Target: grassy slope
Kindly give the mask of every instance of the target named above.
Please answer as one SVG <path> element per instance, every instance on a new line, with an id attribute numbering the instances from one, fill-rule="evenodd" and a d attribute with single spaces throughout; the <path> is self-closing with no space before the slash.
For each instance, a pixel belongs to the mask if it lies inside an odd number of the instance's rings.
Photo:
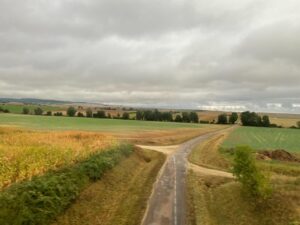
<path id="1" fill-rule="evenodd" d="M 63 108 L 53 106 L 43 105 L 34 105 L 30 104 L 28 105 L 24 105 L 4 104 L 0 104 L 0 107 L 4 109 L 8 109 L 11 113 L 22 113 L 24 107 L 28 108 L 29 109 L 31 113 L 33 113 L 35 108 L 39 107 L 43 109 L 45 111 L 51 111 L 62 110 Z"/>
<path id="2" fill-rule="evenodd" d="M 240 127 L 233 131 L 228 138 L 223 143 L 222 147 L 226 148 L 230 148 L 234 147 L 238 145 L 246 145 L 250 146 L 255 149 L 282 149 L 293 152 L 300 152 L 300 130 L 292 129 L 265 128 L 247 127 Z"/>
<path id="3" fill-rule="evenodd" d="M 189 204 L 190 211 L 189 220 L 189 225 L 295 225 L 300 223 L 299 212 L 299 195 L 300 187 L 295 185 L 295 180 L 290 184 L 283 183 L 283 191 L 274 193 L 274 196 L 263 204 L 256 205 L 252 204 L 252 201 L 244 196 L 241 191 L 241 186 L 237 183 L 224 178 L 208 176 L 203 176 L 190 172 L 188 176 Z M 293 191 L 284 191 L 290 187 Z"/>
<path id="4" fill-rule="evenodd" d="M 60 217 L 54 225 L 85 225 L 89 224 L 98 225 L 98 224 L 105 225 L 139 225 L 146 207 L 148 197 L 149 197 L 157 174 L 164 161 L 164 156 L 160 153 L 143 150 L 137 150 L 132 156 L 124 160 L 111 171 L 104 175 L 103 179 L 93 184 L 83 191 L 80 196 L 72 206 Z"/>
<path id="5" fill-rule="evenodd" d="M 229 133 L 225 132 L 224 133 L 218 134 L 213 137 L 207 141 L 195 147 L 189 156 L 189 161 L 194 164 L 211 168 L 222 170 L 226 170 L 228 169 L 230 165 L 228 161 L 219 153 L 219 148 L 222 143 Z"/>
<path id="6" fill-rule="evenodd" d="M 158 122 L 143 121 L 129 120 L 103 119 L 70 117 L 41 116 L 26 115 L 8 114 L 0 114 L 0 125 L 4 125 L 19 126 L 29 128 L 37 129 L 58 130 L 79 130 L 102 131 L 115 131 L 122 132 L 126 131 L 159 130 L 164 130 L 180 128 L 195 128 L 208 127 L 209 125 L 192 124 L 182 123 Z"/>

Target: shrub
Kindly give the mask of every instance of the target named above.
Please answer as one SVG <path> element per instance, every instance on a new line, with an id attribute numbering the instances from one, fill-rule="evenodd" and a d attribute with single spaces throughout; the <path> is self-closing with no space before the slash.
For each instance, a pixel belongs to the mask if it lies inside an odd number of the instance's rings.
<path id="1" fill-rule="evenodd" d="M 105 111 L 97 111 L 97 113 L 93 114 L 93 117 L 96 118 L 106 118 L 106 116 Z"/>
<path id="2" fill-rule="evenodd" d="M 206 120 L 200 120 L 200 123 L 203 124 L 209 124 L 210 122 Z"/>
<path id="3" fill-rule="evenodd" d="M 235 123 L 238 119 L 238 114 L 235 112 L 233 112 L 229 117 L 229 123 L 234 124 L 235 124 Z"/>
<path id="4" fill-rule="evenodd" d="M 176 115 L 175 120 L 173 121 L 178 122 L 182 122 L 182 118 L 181 115 Z"/>
<path id="5" fill-rule="evenodd" d="M 56 112 L 55 111 L 54 116 L 63 116 L 63 113 L 61 112 Z"/>
<path id="6" fill-rule="evenodd" d="M 129 118 L 129 113 L 128 112 L 124 112 L 122 116 L 122 119 L 128 120 Z"/>
<path id="7" fill-rule="evenodd" d="M 46 115 L 48 116 L 52 116 L 52 111 L 47 111 Z"/>
<path id="8" fill-rule="evenodd" d="M 3 112 L 5 113 L 9 113 L 11 112 L 7 109 L 4 109 Z"/>
<path id="9" fill-rule="evenodd" d="M 255 160 L 252 154 L 253 150 L 249 147 L 245 146 L 240 146 L 235 149 L 234 159 L 233 172 L 239 182 L 241 182 L 246 193 L 250 195 L 251 197 L 265 199 L 269 197 L 272 191 L 268 181 L 264 175 L 260 172 L 256 165 Z"/>
<path id="10" fill-rule="evenodd" d="M 91 108 L 88 108 L 86 111 L 86 117 L 91 117 L 89 118 L 93 117 L 93 113 Z"/>
<path id="11" fill-rule="evenodd" d="M 79 117 L 84 117 L 84 114 L 82 112 L 78 112 L 77 115 Z"/>
<path id="12" fill-rule="evenodd" d="M 76 109 L 75 108 L 71 106 L 71 108 L 70 106 L 67 110 L 67 115 L 71 117 L 74 117 L 76 113 Z"/>
<path id="13" fill-rule="evenodd" d="M 34 109 L 34 114 L 37 115 L 42 115 L 43 113 L 43 109 L 39 107 L 38 107 Z"/>
<path id="14" fill-rule="evenodd" d="M 30 111 L 29 108 L 25 107 L 22 109 L 22 113 L 25 114 L 29 114 Z"/>
<path id="15" fill-rule="evenodd" d="M 199 122 L 199 118 L 197 113 L 195 112 L 190 112 L 190 116 L 188 117 L 190 117 L 190 121 L 194 123 L 198 123 Z"/>
<path id="16" fill-rule="evenodd" d="M 227 124 L 228 123 L 227 116 L 224 112 L 222 115 L 221 113 L 218 117 L 218 122 L 216 123 L 221 124 Z"/>
<path id="17" fill-rule="evenodd" d="M 300 121 L 297 122 L 297 127 L 300 128 Z"/>

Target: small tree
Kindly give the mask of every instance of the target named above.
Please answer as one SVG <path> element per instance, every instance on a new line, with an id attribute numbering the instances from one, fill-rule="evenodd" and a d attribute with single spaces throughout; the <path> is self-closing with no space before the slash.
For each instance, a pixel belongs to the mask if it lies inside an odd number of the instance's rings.
<path id="1" fill-rule="evenodd" d="M 235 124 L 235 123 L 238 119 L 238 114 L 235 112 L 234 112 L 230 115 L 229 119 L 229 123 L 234 124 Z"/>
<path id="2" fill-rule="evenodd" d="M 218 117 L 218 122 L 216 123 L 221 124 L 227 124 L 228 123 L 227 119 L 227 115 L 224 113 L 225 114 L 220 114 Z"/>
<path id="3" fill-rule="evenodd" d="M 29 110 L 30 112 L 29 108 L 25 107 L 24 107 L 22 111 L 23 114 L 29 114 Z"/>
<path id="4" fill-rule="evenodd" d="M 38 107 L 35 109 L 34 110 L 35 115 L 42 115 L 43 113 L 43 109 L 39 107 Z"/>
<path id="5" fill-rule="evenodd" d="M 143 120 L 143 112 L 139 110 L 136 112 L 136 120 Z"/>
<path id="6" fill-rule="evenodd" d="M 298 121 L 297 124 L 298 128 L 300 128 L 300 121 Z"/>
<path id="7" fill-rule="evenodd" d="M 190 121 L 190 116 L 188 112 L 183 112 L 182 115 L 182 122 L 184 122 L 189 123 Z"/>
<path id="8" fill-rule="evenodd" d="M 74 107 L 70 106 L 67 110 L 67 115 L 71 117 L 74 117 L 76 113 L 76 109 Z"/>
<path id="9" fill-rule="evenodd" d="M 122 116 L 122 119 L 128 120 L 129 118 L 129 113 L 128 112 L 124 112 Z"/>
<path id="10" fill-rule="evenodd" d="M 77 115 L 79 117 L 84 117 L 84 114 L 82 112 L 78 112 Z"/>
<path id="11" fill-rule="evenodd" d="M 249 147 L 245 146 L 240 146 L 235 149 L 234 161 L 233 170 L 233 174 L 242 185 L 246 193 L 253 197 L 257 198 L 261 198 L 265 199 L 271 194 L 272 190 L 266 178 L 259 170 L 256 165 L 255 160 L 252 154 L 253 150 Z"/>
<path id="12" fill-rule="evenodd" d="M 47 111 L 46 115 L 48 116 L 52 116 L 52 111 Z"/>
<path id="13" fill-rule="evenodd" d="M 86 117 L 91 117 L 89 118 L 93 117 L 93 113 L 91 108 L 88 108 L 86 111 Z"/>
<path id="14" fill-rule="evenodd" d="M 262 125 L 262 126 L 266 127 L 270 127 L 270 123 L 269 116 L 265 115 L 262 117 L 262 123 L 261 121 Z"/>
<path id="15" fill-rule="evenodd" d="M 199 123 L 199 118 L 197 113 L 195 112 L 191 112 L 190 114 L 190 118 L 191 122 L 195 123 Z"/>
<path id="16" fill-rule="evenodd" d="M 182 122 L 182 118 L 181 115 L 176 115 L 175 120 L 173 121 L 178 122 Z"/>

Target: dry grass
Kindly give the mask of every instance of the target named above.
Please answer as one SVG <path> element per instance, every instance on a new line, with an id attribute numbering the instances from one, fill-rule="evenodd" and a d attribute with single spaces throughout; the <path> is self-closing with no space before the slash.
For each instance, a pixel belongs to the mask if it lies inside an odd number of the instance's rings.
<path id="1" fill-rule="evenodd" d="M 220 146 L 225 139 L 227 138 L 229 131 L 225 131 L 221 133 L 216 135 L 210 139 L 198 146 L 194 149 L 193 150 L 189 156 L 189 161 L 192 163 L 197 165 L 215 169 L 226 170 L 230 167 L 230 163 L 223 157 L 219 151 Z"/>
<path id="2" fill-rule="evenodd" d="M 127 140 L 135 144 L 150 145 L 176 145 L 184 142 L 198 136 L 211 132 L 226 128 L 227 126 L 217 125 L 213 125 L 211 126 L 207 126 L 197 129 L 192 129 L 186 128 L 167 130 L 163 131 L 161 130 L 154 131 L 126 132 L 128 133 L 115 134 L 111 133 L 111 134 L 116 136 L 118 139 L 123 140 Z"/>
<path id="3" fill-rule="evenodd" d="M 299 193 L 300 189 L 298 185 L 292 184 L 282 183 L 282 187 L 277 186 L 276 192 L 274 193 L 272 198 L 263 203 L 257 204 L 253 204 L 253 201 L 245 196 L 241 190 L 240 184 L 228 179 L 210 176 L 206 176 L 200 175 L 190 172 L 188 176 L 189 204 L 190 208 L 189 221 L 189 225 L 294 225 L 299 224 L 300 220 L 299 213 Z"/>
<path id="4" fill-rule="evenodd" d="M 128 158 L 124 160 L 117 166 L 109 172 L 105 174 L 101 181 L 93 184 L 83 191 L 80 196 L 76 201 L 53 225 L 107 225 L 139 225 L 146 207 L 147 201 L 152 189 L 152 184 L 154 183 L 157 174 L 164 161 L 164 157 L 163 154 L 157 152 L 144 150 L 136 150 L 134 154 Z"/>
<path id="5" fill-rule="evenodd" d="M 10 128 L 0 128 L 0 189 L 6 187 L 12 183 L 31 178 L 32 176 L 42 174 L 48 170 L 60 168 L 64 166 L 68 166 L 77 162 L 83 160 L 92 154 L 103 150 L 109 146 L 111 146 L 117 143 L 112 137 L 106 136 L 101 134 L 84 132 L 40 132 L 26 131 Z"/>

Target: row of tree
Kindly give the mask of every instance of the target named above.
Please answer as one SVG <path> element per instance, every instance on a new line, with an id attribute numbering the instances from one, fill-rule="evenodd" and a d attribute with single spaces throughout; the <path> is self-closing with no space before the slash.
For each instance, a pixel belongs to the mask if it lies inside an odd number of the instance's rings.
<path id="1" fill-rule="evenodd" d="M 181 114 L 177 114 L 174 119 L 173 117 L 173 113 L 171 112 L 161 112 L 156 109 L 154 110 L 138 110 L 136 113 L 136 120 L 155 121 L 177 122 L 195 123 L 199 123 L 199 118 L 197 113 L 195 112 L 182 112 Z"/>
<path id="2" fill-rule="evenodd" d="M 218 118 L 218 119 L 217 123 L 220 124 L 226 124 L 230 123 L 231 124 L 235 124 L 238 119 L 238 114 L 235 112 L 234 111 L 231 115 L 227 116 L 228 115 L 224 113 L 219 115 Z"/>
<path id="3" fill-rule="evenodd" d="M 10 113 L 11 112 L 7 109 L 3 109 L 1 106 L 0 108 L 0 112 L 6 113 Z"/>
<path id="4" fill-rule="evenodd" d="M 254 112 L 253 112 L 246 111 L 241 113 L 240 118 L 241 122 L 243 126 L 247 126 L 266 127 L 279 127 L 275 124 L 271 124 L 270 120 L 268 115 L 265 115 L 261 116 Z M 235 124 L 238 119 L 239 118 L 238 113 L 233 112 L 232 114 L 228 116 L 228 115 L 224 113 L 219 115 L 217 123 L 220 124 Z"/>

